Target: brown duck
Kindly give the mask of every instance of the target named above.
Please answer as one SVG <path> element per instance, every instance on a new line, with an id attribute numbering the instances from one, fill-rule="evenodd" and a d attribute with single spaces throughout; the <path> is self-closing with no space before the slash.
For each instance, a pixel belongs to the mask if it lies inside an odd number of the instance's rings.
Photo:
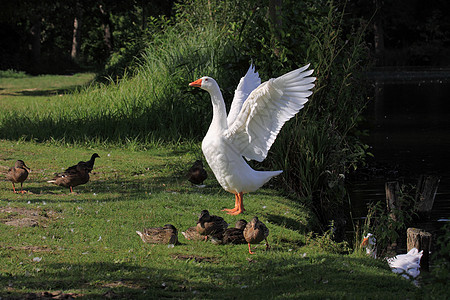
<path id="1" fill-rule="evenodd" d="M 204 237 L 200 235 L 197 231 L 197 229 L 195 225 L 194 227 L 190 227 L 186 229 L 186 230 L 182 232 L 182 235 L 188 240 L 195 240 L 193 241 L 200 240 L 204 240 Z"/>
<path id="2" fill-rule="evenodd" d="M 244 244 L 247 242 L 246 241 L 243 234 L 245 227 L 246 229 L 247 221 L 246 221 L 242 219 L 237 221 L 234 228 L 229 228 L 224 231 L 223 236 L 222 243 L 225 244 Z"/>
<path id="3" fill-rule="evenodd" d="M 47 182 L 52 183 L 57 185 L 69 188 L 71 193 L 73 193 L 73 187 L 87 183 L 90 179 L 89 174 L 93 169 L 95 161 L 95 159 L 101 157 L 95 152 L 88 161 L 81 161 L 74 165 L 69 167 L 62 173 L 56 173 L 54 179 Z"/>
<path id="4" fill-rule="evenodd" d="M 61 186 L 69 188 L 71 193 L 73 193 L 73 188 L 79 185 L 86 184 L 89 180 L 89 169 L 82 165 L 76 165 L 69 168 L 65 171 L 61 173 L 56 174 L 54 178 L 47 182 L 55 184 Z"/>
<path id="5" fill-rule="evenodd" d="M 267 239 L 268 234 L 269 236 L 269 230 L 264 223 L 260 221 L 257 217 L 254 217 L 246 226 L 243 232 L 244 237 L 247 243 L 248 243 L 249 251 L 250 254 L 255 254 L 251 251 L 251 247 L 250 244 L 257 244 L 264 240 L 266 241 L 266 250 L 270 249 L 269 248 L 269 245 Z"/>
<path id="6" fill-rule="evenodd" d="M 21 189 L 20 193 L 26 193 L 23 189 L 22 187 L 23 183 L 27 178 L 30 170 L 26 165 L 23 160 L 17 160 L 15 163 L 14 167 L 9 168 L 9 169 L 6 175 L 7 180 L 11 181 L 12 183 L 13 188 L 13 192 L 16 193 L 15 187 L 15 183 L 20 183 Z"/>
<path id="7" fill-rule="evenodd" d="M 171 224 L 167 224 L 162 227 L 147 228 L 142 231 L 143 232 L 137 231 L 136 232 L 141 238 L 143 242 L 153 244 L 172 244 L 174 245 L 178 243 L 178 233 L 176 227 Z"/>
<path id="8" fill-rule="evenodd" d="M 209 235 L 213 237 L 221 240 L 224 231 L 228 226 L 228 225 L 223 218 L 215 215 L 210 215 L 209 210 L 203 210 L 200 214 L 197 224 L 196 228 L 198 233 L 203 236 L 205 241 L 206 241 Z"/>
<path id="9" fill-rule="evenodd" d="M 89 173 L 93 170 L 94 165 L 95 161 L 96 158 L 100 158 L 100 156 L 96 153 L 94 153 L 88 161 L 81 161 L 77 164 L 66 169 L 66 172 L 70 170 L 74 170 L 78 167 L 76 166 L 80 166 L 84 169 Z"/>
<path id="10" fill-rule="evenodd" d="M 203 164 L 201 160 L 196 160 L 198 161 L 195 161 L 192 167 L 188 170 L 188 174 L 187 177 L 190 182 L 195 185 L 202 185 L 203 183 L 207 178 L 207 173 L 203 166 Z"/>

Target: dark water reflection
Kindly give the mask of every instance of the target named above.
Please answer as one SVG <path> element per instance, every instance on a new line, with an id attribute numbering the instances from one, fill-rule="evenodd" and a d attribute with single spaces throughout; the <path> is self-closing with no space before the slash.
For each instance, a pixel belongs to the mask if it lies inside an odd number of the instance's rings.
<path id="1" fill-rule="evenodd" d="M 449 160 L 450 148 L 450 82 L 450 75 L 431 80 L 409 79 L 393 82 L 389 79 L 385 80 L 377 79 L 374 84 L 374 96 L 365 113 L 367 121 L 363 128 L 369 129 L 370 135 L 363 140 L 371 147 L 370 151 L 376 156 L 370 162 L 370 168 L 350 179 L 350 186 L 353 217 L 357 219 L 365 216 L 367 212 L 367 204 L 376 201 L 385 201 L 384 183 L 388 180 L 394 180 L 398 179 L 403 182 L 416 184 L 419 174 L 435 174 L 441 176 L 441 180 L 435 200 L 430 219 L 426 225 L 433 227 L 439 227 L 438 218 L 450 218 L 450 164 Z"/>

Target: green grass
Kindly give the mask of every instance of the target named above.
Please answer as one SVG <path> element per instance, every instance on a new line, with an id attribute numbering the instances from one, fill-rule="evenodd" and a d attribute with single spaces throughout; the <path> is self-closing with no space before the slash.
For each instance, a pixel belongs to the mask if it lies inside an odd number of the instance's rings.
<path id="1" fill-rule="evenodd" d="M 146 147 L 131 137 L 120 148 L 109 142 L 94 140 L 71 144 L 61 139 L 50 139 L 46 142 L 27 141 L 22 138 L 0 140 L 0 172 L 4 174 L 16 159 L 23 159 L 32 170 L 24 186 L 29 193 L 22 195 L 12 193 L 11 183 L 0 177 L 0 296 L 4 299 L 20 299 L 38 293 L 61 291 L 88 299 L 109 297 L 141 299 L 170 297 L 207 299 L 218 298 L 308 298 L 388 298 L 401 299 L 421 296 L 421 290 L 391 272 L 385 262 L 356 254 L 346 255 L 336 253 L 337 249 L 331 240 L 320 238 L 311 242 L 308 234 L 316 224 L 311 212 L 298 202 L 288 198 L 268 186 L 246 196 L 246 212 L 239 216 L 226 216 L 220 209 L 233 206 L 233 196 L 223 191 L 210 171 L 206 188 L 200 189 L 191 186 L 185 179 L 185 172 L 195 159 L 201 158 L 199 143 L 161 143 Z M 248 254 L 246 245 L 222 246 L 201 242 L 188 241 L 179 233 L 180 244 L 171 249 L 164 245 L 145 245 L 135 232 L 145 227 L 161 226 L 170 222 L 181 231 L 195 224 L 198 214 L 203 208 L 224 217 L 231 224 L 242 217 L 248 220 L 256 214 L 270 229 L 269 242 L 272 250 L 265 252 L 263 243 L 257 248 L 255 256 Z M 1 113 L 14 111 L 19 103 L 37 103 L 32 109 L 37 109 L 43 99 L 39 91 L 65 90 L 74 86 L 76 77 L 81 85 L 89 81 L 91 75 L 77 75 L 64 84 L 65 77 L 24 77 L 22 83 L 3 77 L 0 102 L 12 104 Z M 95 151 L 101 156 L 97 161 L 89 183 L 75 188 L 76 194 L 70 194 L 67 189 L 47 183 L 54 173 L 89 157 Z M 18 227 L 7 224 L 27 218 L 37 222 L 35 227 Z M 73 97 L 48 92 L 45 102 L 53 103 Z M 29 87 L 37 80 L 35 93 L 18 96 L 10 96 Z"/>
<path id="2" fill-rule="evenodd" d="M 83 85 L 86 85 L 95 78 L 95 73 L 79 73 L 72 75 L 63 76 L 59 75 L 51 75 L 31 76 L 20 72 L 6 71 L 0 71 L 0 104 L 3 112 L 12 110 L 17 111 L 21 111 L 23 114 L 40 112 L 39 106 L 48 110 L 54 103 L 64 101 L 68 96 L 67 94 Z"/>
<path id="3" fill-rule="evenodd" d="M 312 221 L 308 210 L 267 187 L 246 197 L 246 212 L 240 216 L 227 216 L 219 210 L 234 204 L 233 196 L 223 191 L 210 173 L 206 188 L 200 189 L 191 186 L 183 175 L 196 156 L 189 149 L 164 147 L 139 151 L 118 149 L 66 147 L 57 145 L 3 140 L 0 144 L 0 164 L 4 172 L 17 159 L 23 159 L 32 171 L 24 186 L 29 193 L 24 195 L 12 194 L 10 183 L 3 180 L 0 187 L 0 296 L 21 298 L 27 293 L 63 291 L 91 298 L 100 298 L 109 292 L 120 298 L 158 298 L 167 297 L 209 299 L 216 298 L 331 298 L 366 298 L 376 289 L 376 297 L 410 298 L 418 291 L 413 285 L 392 273 L 384 262 L 360 256 L 323 253 L 319 247 L 304 245 Z M 187 241 L 179 234 L 180 245 L 170 248 L 165 245 L 145 245 L 134 231 L 144 228 L 173 223 L 180 231 L 196 224 L 197 214 L 203 209 L 207 209 L 233 223 L 239 218 L 249 219 L 256 214 L 269 226 L 271 250 L 266 252 L 262 243 L 253 255 L 248 254 L 246 245 L 222 246 L 201 242 Z M 75 188 L 76 194 L 69 194 L 67 189 L 45 183 L 54 173 L 91 155 L 94 151 L 100 153 L 89 184 Z M 18 227 L 6 225 L 5 221 L 24 217 L 31 212 L 38 216 L 38 225 L 34 227 Z M 17 209 L 9 213 L 5 209 Z"/>

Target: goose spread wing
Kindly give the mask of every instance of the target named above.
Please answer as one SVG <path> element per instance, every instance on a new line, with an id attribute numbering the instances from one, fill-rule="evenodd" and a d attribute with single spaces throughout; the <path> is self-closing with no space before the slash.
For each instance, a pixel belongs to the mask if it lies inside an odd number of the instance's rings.
<path id="1" fill-rule="evenodd" d="M 255 67 L 251 64 L 244 78 L 242 77 L 236 89 L 227 119 L 228 126 L 230 126 L 235 120 L 239 113 L 241 109 L 243 104 L 253 90 L 257 88 L 261 83 L 258 72 L 255 72 Z"/>
<path id="2" fill-rule="evenodd" d="M 309 66 L 309 64 L 301 68 L 290 72 L 277 78 L 268 81 L 260 85 L 252 91 L 242 106 L 234 121 L 224 133 L 224 136 L 237 148 L 241 155 L 245 157 L 249 160 L 263 161 L 266 157 L 269 150 L 284 123 L 294 116 L 304 105 L 308 101 L 308 97 L 312 94 L 311 90 L 314 86 L 315 77 L 309 77 L 313 72 L 313 70 L 306 71 Z"/>

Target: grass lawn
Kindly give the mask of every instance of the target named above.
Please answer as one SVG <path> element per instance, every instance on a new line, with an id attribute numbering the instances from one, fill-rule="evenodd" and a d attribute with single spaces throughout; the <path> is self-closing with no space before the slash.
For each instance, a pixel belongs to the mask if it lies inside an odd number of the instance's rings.
<path id="1" fill-rule="evenodd" d="M 421 291 L 407 281 L 391 272 L 385 262 L 356 254 L 346 255 L 325 252 L 319 243 L 306 244 L 306 237 L 314 220 L 307 209 L 268 186 L 246 197 L 246 212 L 239 216 L 228 216 L 219 210 L 234 205 L 234 197 L 221 189 L 211 172 L 204 188 L 193 187 L 185 178 L 185 172 L 199 155 L 199 145 L 167 146 L 138 151 L 104 145 L 85 147 L 52 143 L 38 143 L 19 140 L 0 140 L 0 170 L 3 174 L 18 159 L 22 159 L 32 170 L 24 186 L 26 194 L 13 194 L 11 183 L 0 176 L 0 299 L 70 295 L 81 298 L 126 298 L 130 299 L 179 298 L 211 299 L 216 298 L 280 299 L 293 298 L 321 299 L 350 298 L 373 298 L 412 299 Z M 256 254 L 250 256 L 246 245 L 214 245 L 210 242 L 190 241 L 184 239 L 180 232 L 196 223 L 197 217 L 202 208 L 221 216 L 230 224 L 241 218 L 249 220 L 255 215 L 268 225 L 271 250 L 266 252 L 263 243 L 255 249 Z M 52 175 L 82 160 L 87 160 L 94 151 L 99 154 L 90 182 L 85 185 L 74 188 L 75 194 L 69 194 L 69 190 L 46 182 Z M 145 227 L 162 226 L 168 222 L 178 228 L 180 245 L 173 246 L 144 244 L 135 232 Z M 14 109 L 13 98 L 6 87 L 0 96 L 0 103 L 11 102 L 9 108 Z M 35 94 L 19 101 L 40 101 Z M 45 96 L 56 102 L 57 94 Z M 56 89 L 66 89 L 72 80 Z M 23 90 L 19 83 L 14 89 Z"/>
<path id="2" fill-rule="evenodd" d="M 47 102 L 60 101 L 61 97 L 81 86 L 87 84 L 94 79 L 95 73 L 79 73 L 72 75 L 51 75 L 31 76 L 23 74 L 16 74 L 4 71 L 0 71 L 0 107 L 4 110 L 24 110 L 31 109 L 42 104 L 43 101 Z"/>

